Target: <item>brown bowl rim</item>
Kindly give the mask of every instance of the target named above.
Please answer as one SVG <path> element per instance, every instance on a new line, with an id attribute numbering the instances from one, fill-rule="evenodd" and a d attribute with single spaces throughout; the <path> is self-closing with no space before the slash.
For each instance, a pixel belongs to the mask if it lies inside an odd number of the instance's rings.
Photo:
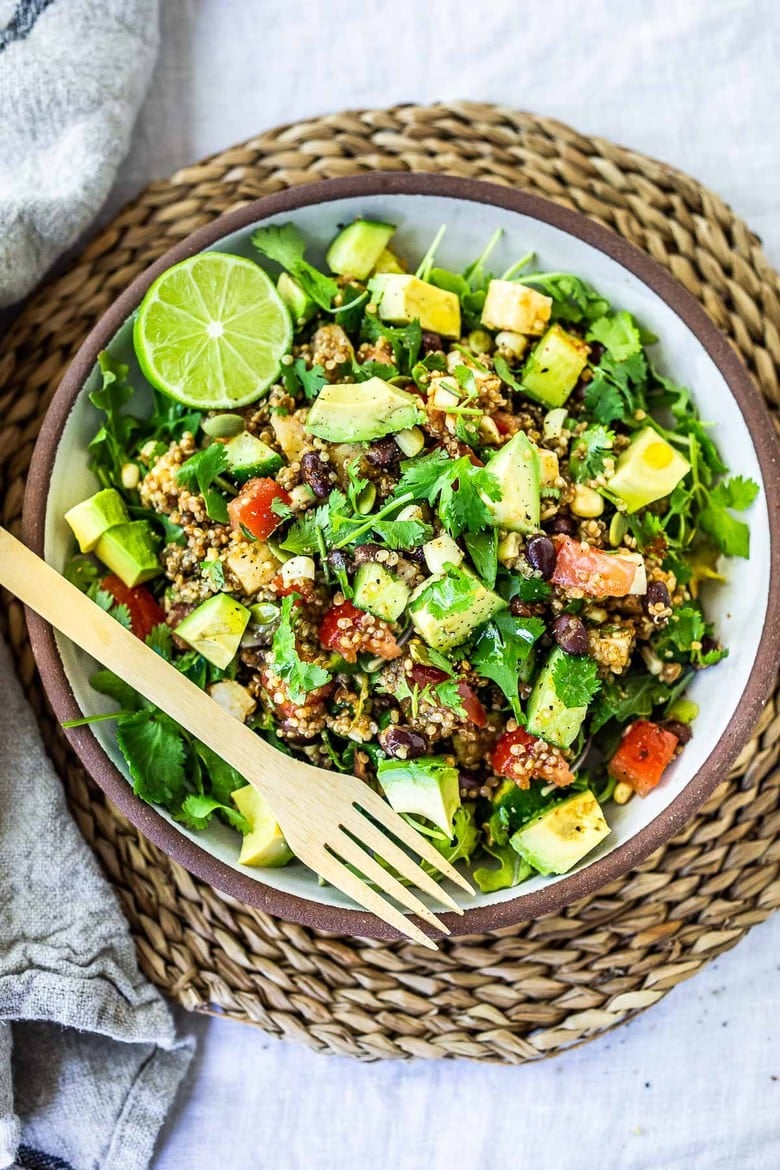
<path id="1" fill-rule="evenodd" d="M 769 412 L 739 357 L 693 296 L 651 257 L 603 225 L 540 196 L 481 181 L 437 175 L 369 173 L 294 187 L 262 198 L 224 214 L 174 246 L 136 278 L 100 318 L 69 365 L 49 407 L 34 450 L 25 493 L 22 528 L 24 541 L 39 555 L 43 554 L 46 501 L 58 443 L 64 425 L 101 349 L 108 344 L 160 272 L 234 232 L 270 216 L 344 198 L 403 194 L 453 198 L 502 208 L 540 220 L 578 238 L 617 261 L 650 288 L 684 321 L 717 366 L 738 404 L 754 445 L 769 502 L 770 583 L 765 634 L 739 705 L 705 761 L 678 796 L 651 823 L 605 857 L 545 888 L 491 905 L 440 916 L 453 934 L 484 933 L 556 912 L 626 874 L 681 829 L 725 775 L 746 742 L 772 690 L 780 657 L 780 510 L 771 508 L 771 501 L 780 498 L 780 449 Z M 194 843 L 137 796 L 87 727 L 68 729 L 65 734 L 83 766 L 123 815 L 166 854 L 198 877 L 240 901 L 278 917 L 337 934 L 382 938 L 396 938 L 398 933 L 373 915 L 359 910 L 328 906 L 275 889 L 228 866 Z M 60 722 L 81 716 L 65 672 L 51 627 L 28 609 L 27 618 L 32 648 L 49 702 Z"/>

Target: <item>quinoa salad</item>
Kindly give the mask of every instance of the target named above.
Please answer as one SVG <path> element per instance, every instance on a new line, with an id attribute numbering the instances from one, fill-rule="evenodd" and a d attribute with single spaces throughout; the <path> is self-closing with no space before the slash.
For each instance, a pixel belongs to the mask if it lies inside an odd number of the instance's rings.
<path id="1" fill-rule="evenodd" d="M 610 833 L 609 808 L 652 793 L 695 733 L 696 707 L 685 692 L 696 671 L 713 668 L 728 653 L 707 617 L 701 590 L 726 578 L 729 557 L 750 555 L 746 511 L 759 487 L 726 467 L 687 390 L 659 372 L 662 342 L 573 273 L 540 271 L 531 252 L 498 274 L 489 265 L 499 232 L 461 273 L 436 265 L 442 230 L 423 258 L 401 254 L 392 224 L 357 219 L 338 233 L 319 268 L 305 258 L 307 242 L 292 223 L 258 228 L 252 237 L 257 262 L 218 252 L 203 253 L 165 272 L 148 291 L 134 324 L 140 378 L 105 351 L 91 398 L 102 419 L 88 452 L 99 489 L 65 515 L 77 542 L 66 576 L 279 751 L 371 784 L 451 861 L 464 860 L 483 893 L 515 886 L 533 874 L 563 874 L 584 860 Z M 196 832 L 218 819 L 235 829 L 238 861 L 247 866 L 279 866 L 294 860 L 269 806 L 233 769 L 107 670 L 99 670 L 91 685 L 112 700 L 117 739 L 136 793 Z"/>

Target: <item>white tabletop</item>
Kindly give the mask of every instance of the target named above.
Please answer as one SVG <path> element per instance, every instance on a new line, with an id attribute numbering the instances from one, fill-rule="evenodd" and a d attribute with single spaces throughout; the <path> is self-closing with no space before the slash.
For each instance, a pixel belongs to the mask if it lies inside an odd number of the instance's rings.
<path id="1" fill-rule="evenodd" d="M 272 125 L 343 108 L 473 98 L 543 113 L 676 164 L 720 192 L 760 235 L 774 264 L 780 264 L 780 157 L 778 149 L 780 17 L 774 0 L 645 0 L 641 5 L 615 0 L 473 3 L 469 0 L 301 0 L 293 4 L 261 0 L 161 0 L 163 43 L 155 80 L 111 204 L 115 208 L 148 181 Z M 363 1064 L 323 1057 L 227 1021 L 206 1022 L 181 1014 L 181 1026 L 200 1035 L 199 1054 L 157 1155 L 155 1170 L 376 1167 L 476 1170 L 504 1166 L 557 1170 L 776 1170 L 780 1157 L 780 922 L 777 917 L 634 1023 L 561 1058 L 515 1069 L 461 1063 Z"/>

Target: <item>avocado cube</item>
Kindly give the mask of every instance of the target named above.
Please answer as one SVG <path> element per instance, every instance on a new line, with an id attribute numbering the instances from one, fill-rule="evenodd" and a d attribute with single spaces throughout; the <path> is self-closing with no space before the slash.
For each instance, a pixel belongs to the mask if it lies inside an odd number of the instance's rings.
<path id="1" fill-rule="evenodd" d="M 452 339 L 460 338 L 461 328 L 460 301 L 455 293 L 439 288 L 412 275 L 402 274 L 384 274 L 373 278 L 370 286 L 377 300 L 379 317 L 383 320 L 398 325 L 408 324 L 417 318 L 423 330 L 430 331 Z"/>
<path id="2" fill-rule="evenodd" d="M 690 463 L 666 440 L 651 427 L 646 427 L 635 434 L 630 444 L 618 458 L 615 472 L 607 482 L 606 487 L 625 504 L 627 513 L 633 513 L 650 503 L 669 495 L 690 470 Z"/>
<path id="3" fill-rule="evenodd" d="M 373 269 L 374 274 L 403 274 L 407 271 L 402 262 L 396 254 L 390 248 L 385 248 L 377 259 Z"/>
<path id="4" fill-rule="evenodd" d="M 401 579 L 377 562 L 365 562 L 358 567 L 354 581 L 354 605 L 378 618 L 391 622 L 397 620 L 403 611 L 410 595 L 409 589 Z"/>
<path id="5" fill-rule="evenodd" d="M 527 730 L 529 734 L 542 738 L 556 746 L 563 748 L 569 747 L 575 740 L 587 714 L 587 706 L 567 707 L 558 696 L 554 683 L 554 673 L 559 661 L 566 661 L 565 652 L 557 646 L 549 656 L 535 683 L 528 701 L 527 712 Z"/>
<path id="6" fill-rule="evenodd" d="M 520 379 L 523 390 L 529 397 L 549 408 L 557 408 L 565 403 L 576 384 L 587 362 L 589 351 L 588 345 L 578 337 L 568 333 L 556 324 L 549 329 L 538 343 L 527 360 Z"/>
<path id="7" fill-rule="evenodd" d="M 509 843 L 529 865 L 544 875 L 566 873 L 608 836 L 611 831 L 600 806 L 592 792 L 586 790 L 554 805 L 514 833 Z"/>
<path id="8" fill-rule="evenodd" d="M 305 425 L 306 432 L 333 443 L 371 441 L 392 433 L 410 428 L 425 419 L 419 397 L 388 383 L 376 376 L 357 384 L 336 384 L 324 386 L 310 408 Z"/>
<path id="9" fill-rule="evenodd" d="M 453 835 L 453 817 L 460 806 L 459 771 L 444 757 L 427 757 L 413 760 L 387 759 L 379 761 L 377 768 L 377 779 L 392 808 L 397 812 L 420 816 L 431 822 L 451 839 Z"/>
<path id="10" fill-rule="evenodd" d="M 331 271 L 340 275 L 355 277 L 359 280 L 365 280 L 373 270 L 376 263 L 395 232 L 395 226 L 390 224 L 358 219 L 343 229 L 331 243 L 326 256 L 327 263 Z"/>
<path id="11" fill-rule="evenodd" d="M 277 282 L 277 290 L 288 309 L 295 325 L 305 324 L 317 312 L 317 306 L 297 281 L 286 272 L 281 272 Z"/>
<path id="12" fill-rule="evenodd" d="M 523 431 L 519 431 L 492 457 L 487 466 L 487 470 L 499 483 L 501 490 L 499 498 L 495 500 L 483 496 L 492 523 L 497 527 L 520 533 L 530 533 L 538 530 L 540 525 L 541 485 L 541 466 L 539 449 L 531 442 Z"/>
<path id="13" fill-rule="evenodd" d="M 430 647 L 445 652 L 465 642 L 475 630 L 507 604 L 502 598 L 484 586 L 470 570 L 452 565 L 445 573 L 426 579 L 411 595 L 408 610 L 412 624 L 417 632 Z"/>
<path id="14" fill-rule="evenodd" d="M 103 534 L 97 544 L 95 551 L 98 558 L 130 588 L 157 577 L 162 571 L 156 545 L 150 525 L 146 521 L 141 520 L 115 525 Z"/>
<path id="15" fill-rule="evenodd" d="M 542 335 L 550 319 L 553 299 L 542 294 L 533 289 L 513 281 L 499 280 L 493 279 L 489 283 L 481 318 L 482 325 L 489 329 L 527 335 Z"/>
<path id="16" fill-rule="evenodd" d="M 92 552 L 105 532 L 115 526 L 129 521 L 129 516 L 120 493 L 111 487 L 100 491 L 75 506 L 65 513 L 65 519 L 71 528 L 82 553 Z"/>
<path id="17" fill-rule="evenodd" d="M 249 823 L 250 831 L 243 838 L 241 851 L 238 860 L 241 865 L 264 867 L 280 867 L 292 860 L 293 854 L 285 839 L 267 800 L 251 783 L 232 792 L 232 801 Z"/>
<path id="18" fill-rule="evenodd" d="M 237 652 L 251 615 L 247 608 L 226 593 L 216 593 L 203 602 L 178 624 L 175 631 L 179 637 L 219 669 L 227 669 Z"/>

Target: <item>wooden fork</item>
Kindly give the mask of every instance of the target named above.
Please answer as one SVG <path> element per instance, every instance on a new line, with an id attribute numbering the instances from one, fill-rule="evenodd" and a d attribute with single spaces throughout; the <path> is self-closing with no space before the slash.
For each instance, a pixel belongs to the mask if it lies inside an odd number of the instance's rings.
<path id="1" fill-rule="evenodd" d="M 231 716 L 212 699 L 4 529 L 0 527 L 0 584 L 107 668 L 111 670 L 226 761 L 266 797 L 294 854 L 316 873 L 410 939 L 436 950 L 436 943 L 379 892 L 383 892 L 439 932 L 450 933 L 442 922 L 395 876 L 378 862 L 382 857 L 398 874 L 454 912 L 463 913 L 458 905 L 406 850 L 410 850 L 470 894 L 474 892 L 467 880 L 367 785 L 351 776 L 324 770 L 285 756 Z"/>

